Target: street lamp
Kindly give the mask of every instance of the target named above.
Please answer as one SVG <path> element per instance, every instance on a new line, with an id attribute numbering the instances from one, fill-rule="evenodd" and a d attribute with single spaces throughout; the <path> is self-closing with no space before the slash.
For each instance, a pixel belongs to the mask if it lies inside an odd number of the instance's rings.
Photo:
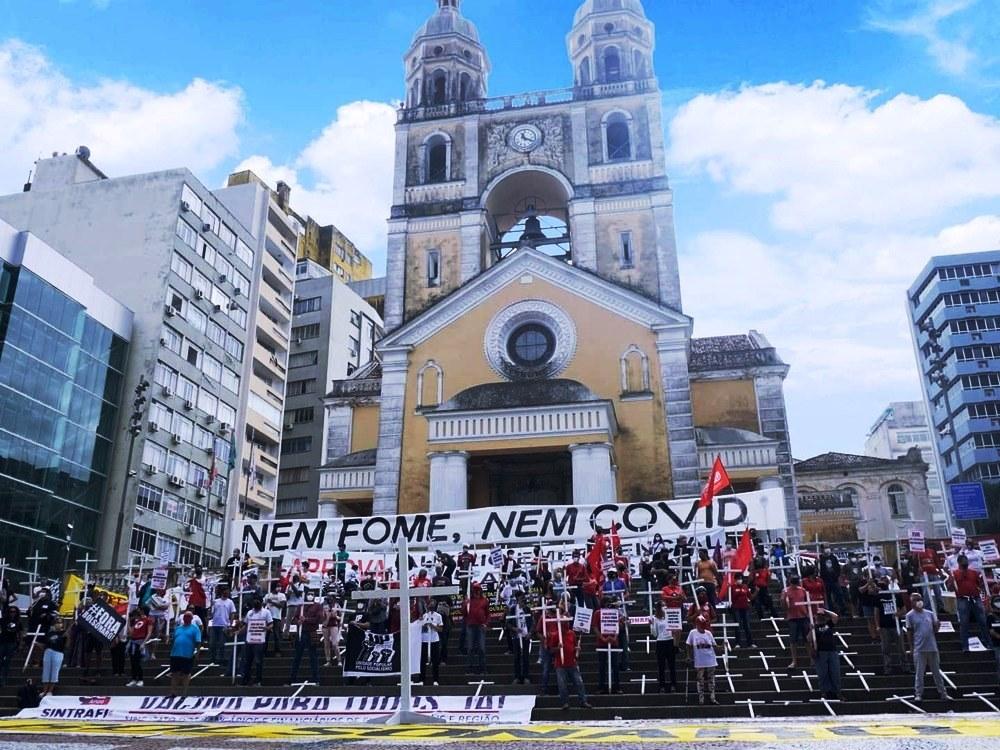
<path id="1" fill-rule="evenodd" d="M 129 481 L 137 473 L 131 468 L 132 464 L 135 442 L 141 431 L 146 398 L 144 394 L 149 387 L 149 382 L 141 375 L 139 381 L 135 388 L 135 396 L 133 400 L 133 410 L 130 416 L 128 429 L 129 437 L 129 447 L 126 462 L 126 474 L 123 480 L 115 534 L 113 543 L 111 568 L 115 571 L 118 567 L 119 555 L 124 521 L 125 507 L 127 500 Z"/>
<path id="2" fill-rule="evenodd" d="M 63 572 L 65 572 L 69 569 L 69 565 L 71 552 L 71 547 L 74 529 L 74 525 L 71 523 L 66 523 L 66 530 L 67 528 L 66 537 L 65 557 L 64 561 Z"/>

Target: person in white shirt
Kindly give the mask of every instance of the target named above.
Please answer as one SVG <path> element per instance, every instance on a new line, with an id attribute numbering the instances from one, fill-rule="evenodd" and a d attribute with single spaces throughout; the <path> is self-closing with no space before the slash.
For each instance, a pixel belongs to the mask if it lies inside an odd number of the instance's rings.
<path id="1" fill-rule="evenodd" d="M 983 574 L 984 558 L 982 552 L 980 551 L 976 542 L 969 540 L 966 544 L 967 549 L 964 553 L 969 563 L 969 568 L 981 575 Z"/>
<path id="2" fill-rule="evenodd" d="M 420 621 L 422 626 L 421 639 L 422 641 L 420 667 L 421 682 L 426 685 L 426 676 L 428 663 L 430 663 L 432 676 L 434 685 L 438 685 L 439 681 L 440 647 L 440 633 L 443 628 L 443 619 L 437 611 L 430 609 L 425 612 Z"/>
<path id="3" fill-rule="evenodd" d="M 255 686 L 262 686 L 263 662 L 268 633 L 272 628 L 273 618 L 270 611 L 263 607 L 262 599 L 254 599 L 251 610 L 246 613 L 242 626 L 245 631 L 244 638 L 245 642 L 242 672 L 244 686 L 249 685 L 251 678 L 251 670 L 256 664 L 256 673 Z"/>
<path id="4" fill-rule="evenodd" d="M 221 586 L 217 591 L 217 595 L 212 605 L 210 621 L 208 630 L 209 638 L 210 659 L 214 664 L 226 664 L 225 646 L 227 630 L 231 628 L 236 617 L 236 605 L 229 596 L 229 590 Z"/>
<path id="5" fill-rule="evenodd" d="M 676 669 L 676 651 L 674 641 L 674 633 L 668 626 L 666 612 L 661 599 L 654 602 L 654 611 L 650 621 L 653 638 L 656 642 L 656 653 L 658 672 L 659 692 L 666 693 L 677 690 Z M 670 680 L 669 686 L 666 680 L 667 665 L 669 666 Z"/>
<path id="6" fill-rule="evenodd" d="M 707 693 L 709 703 L 718 704 L 715 695 L 715 671 L 717 664 L 717 645 L 714 635 L 707 629 L 708 623 L 706 617 L 700 616 L 695 621 L 696 628 L 689 633 L 687 641 L 690 658 L 696 671 L 696 679 L 699 704 L 704 704 Z"/>
<path id="7" fill-rule="evenodd" d="M 339 644 L 341 639 L 342 609 L 335 596 L 329 594 L 326 598 L 326 604 L 322 632 L 325 660 L 324 666 L 328 667 L 340 664 Z"/>
<path id="8" fill-rule="evenodd" d="M 269 632 L 268 641 L 274 643 L 274 654 L 281 656 L 281 643 L 282 621 L 285 606 L 287 601 L 286 596 L 280 589 L 279 582 L 275 581 L 271 583 L 270 591 L 264 598 L 264 605 L 272 615 L 272 627 Z M 267 648 L 265 648 L 265 656 L 267 652 Z"/>
<path id="9" fill-rule="evenodd" d="M 525 685 L 529 683 L 529 662 L 530 628 L 532 621 L 530 610 L 526 601 L 526 596 L 523 591 L 519 591 L 515 594 L 513 603 L 509 606 L 506 612 L 506 624 L 512 648 L 514 661 L 514 678 L 513 683 Z"/>
<path id="10" fill-rule="evenodd" d="M 166 637 L 168 612 L 170 604 L 163 589 L 157 589 L 150 600 L 150 617 L 153 618 L 153 639 L 162 639 Z"/>
<path id="11" fill-rule="evenodd" d="M 305 587 L 298 575 L 293 575 L 286 589 L 285 635 L 292 635 L 291 626 L 298 621 L 299 613 L 305 602 Z"/>

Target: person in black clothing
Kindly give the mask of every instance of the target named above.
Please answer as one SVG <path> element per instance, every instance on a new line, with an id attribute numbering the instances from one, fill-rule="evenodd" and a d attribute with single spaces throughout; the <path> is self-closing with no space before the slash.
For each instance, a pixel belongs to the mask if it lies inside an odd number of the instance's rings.
<path id="1" fill-rule="evenodd" d="M 877 618 L 880 636 L 883 664 L 883 674 L 888 675 L 892 674 L 893 652 L 897 656 L 899 667 L 904 673 L 909 673 L 910 669 L 899 621 L 900 615 L 897 594 L 888 590 L 888 578 L 882 578 L 878 581 L 877 608 Z"/>
<path id="2" fill-rule="evenodd" d="M 232 591 L 237 591 L 241 577 L 242 561 L 242 557 L 239 549 L 234 549 L 232 554 L 226 561 L 224 567 Z"/>
<path id="3" fill-rule="evenodd" d="M 15 606 L 4 607 L 0 620 L 0 687 L 6 687 L 11 661 L 19 648 L 23 632 L 22 626 L 20 622 L 20 610 Z"/>
<path id="4" fill-rule="evenodd" d="M 673 549 L 673 563 L 679 568 L 681 584 L 683 585 L 693 580 L 692 556 L 693 552 L 691 546 L 688 542 L 687 537 L 682 535 L 677 540 Z"/>
<path id="5" fill-rule="evenodd" d="M 822 695 L 828 699 L 840 699 L 840 682 L 839 647 L 835 639 L 835 626 L 840 617 L 834 612 L 829 610 L 820 610 L 815 615 L 814 638 L 814 655 L 816 670 Z"/>
<path id="6" fill-rule="evenodd" d="M 42 680 L 42 696 L 51 694 L 58 681 L 66 647 L 67 638 L 61 620 L 56 619 L 52 627 L 41 640 L 44 650 Z"/>
<path id="7" fill-rule="evenodd" d="M 457 568 L 457 563 L 454 557 L 448 553 L 443 551 L 437 551 L 435 555 L 437 566 L 442 569 L 441 575 L 448 581 L 445 585 L 451 585 L 454 574 Z"/>
<path id="8" fill-rule="evenodd" d="M 841 565 L 837 556 L 830 551 L 829 547 L 824 545 L 818 561 L 820 576 L 824 584 L 827 606 L 841 614 L 846 611 L 846 603 L 844 593 L 840 583 Z"/>
<path id="9" fill-rule="evenodd" d="M 19 710 L 35 708 L 39 706 L 41 699 L 41 694 L 31 678 L 26 678 L 24 684 L 19 688 L 17 693 Z"/>
<path id="10" fill-rule="evenodd" d="M 439 640 L 440 664 L 446 665 L 448 657 L 448 646 L 451 628 L 451 609 L 453 601 L 451 595 L 434 596 L 433 607 L 441 616 L 443 621 L 443 626 L 439 634 Z M 436 569 L 432 582 L 432 587 L 452 586 L 452 581 L 445 568 L 439 564 Z"/>

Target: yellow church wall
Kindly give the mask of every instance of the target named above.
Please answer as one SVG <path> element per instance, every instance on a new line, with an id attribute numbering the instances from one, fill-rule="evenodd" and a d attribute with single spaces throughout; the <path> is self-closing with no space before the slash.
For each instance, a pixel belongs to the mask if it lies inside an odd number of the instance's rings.
<path id="1" fill-rule="evenodd" d="M 406 259 L 405 294 L 405 318 L 409 319 L 425 309 L 433 302 L 445 296 L 457 288 L 460 283 L 460 249 L 461 245 L 459 231 L 413 233 L 408 236 Z M 440 256 L 440 285 L 431 287 L 427 283 L 427 250 L 438 249 Z"/>
<path id="2" fill-rule="evenodd" d="M 376 449 L 378 444 L 379 422 L 379 406 L 375 404 L 355 405 L 352 411 L 352 423 L 350 452 L 355 452 Z"/>
<path id="3" fill-rule="evenodd" d="M 482 443 L 473 442 L 430 445 L 427 440 L 427 420 L 417 412 L 417 371 L 431 358 L 444 370 L 444 400 L 471 386 L 502 381 L 487 363 L 482 350 L 485 329 L 494 315 L 510 304 L 525 299 L 544 299 L 564 309 L 577 325 L 577 350 L 572 360 L 559 377 L 580 381 L 600 397 L 613 401 L 621 432 L 615 440 L 615 456 L 619 469 L 620 484 L 626 498 L 662 498 L 669 494 L 670 476 L 661 393 L 656 377 L 652 377 L 652 397 L 645 400 L 621 401 L 620 357 L 631 343 L 637 345 L 649 356 L 651 373 L 658 371 L 654 332 L 537 277 L 529 283 L 513 283 L 493 293 L 487 300 L 411 351 L 404 416 L 400 487 L 400 513 L 419 512 L 428 508 L 429 463 L 427 452 L 462 449 L 472 452 L 491 450 L 522 452 L 533 447 L 554 447 L 584 441 L 582 437 Z M 595 435 L 593 440 L 606 439 Z"/>
<path id="4" fill-rule="evenodd" d="M 756 432 L 760 430 L 754 384 L 752 380 L 721 380 L 719 381 L 695 381 L 691 382 L 692 407 L 694 424 L 699 427 L 728 426 Z"/>
<path id="5" fill-rule="evenodd" d="M 656 230 L 651 212 L 647 210 L 601 214 L 599 203 L 597 209 L 596 228 L 598 255 L 598 271 L 600 275 L 651 295 L 658 294 L 656 251 Z M 621 235 L 626 232 L 631 233 L 633 264 L 632 268 L 623 268 L 621 254 Z"/>

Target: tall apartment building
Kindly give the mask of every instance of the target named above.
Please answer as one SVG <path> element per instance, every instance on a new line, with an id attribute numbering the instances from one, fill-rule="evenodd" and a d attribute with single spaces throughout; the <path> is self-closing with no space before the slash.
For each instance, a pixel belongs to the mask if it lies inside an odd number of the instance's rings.
<path id="1" fill-rule="evenodd" d="M 274 514 L 277 496 L 290 331 L 291 327 L 296 256 L 303 229 L 299 219 L 289 207 L 289 186 L 279 181 L 274 192 L 252 172 L 244 171 L 230 176 L 226 188 L 214 192 L 244 224 L 263 236 L 258 301 L 254 322 L 254 333 L 246 425 L 243 435 L 243 459 L 238 512 L 241 517 L 254 519 Z M 266 196 L 266 204 L 259 203 L 259 196 Z"/>
<path id="2" fill-rule="evenodd" d="M 333 381 L 348 377 L 373 361 L 375 344 L 382 336 L 382 319 L 376 310 L 336 274 L 309 259 L 297 263 L 291 353 L 289 359 L 289 371 L 277 512 L 280 517 L 315 517 L 319 514 L 318 501 L 320 481 L 317 469 L 326 462 L 323 398 Z"/>
<path id="3" fill-rule="evenodd" d="M 908 307 L 912 334 L 922 387 L 932 424 L 931 436 L 934 441 L 943 485 L 981 480 L 985 485 L 992 527 L 996 527 L 1000 505 L 1000 251 L 932 257 L 908 291 Z"/>
<path id="4" fill-rule="evenodd" d="M 133 312 L 100 289 L 92 277 L 36 237 L 0 221 L 0 500 L 0 529 L 8 576 L 25 577 L 35 564 L 26 558 L 40 556 L 38 571 L 42 576 L 54 576 L 86 555 L 96 557 L 110 470 L 129 416 L 120 407 L 124 391 L 124 374 L 133 323 Z"/>
<path id="5" fill-rule="evenodd" d="M 928 466 L 926 481 L 935 535 L 944 535 L 949 531 L 940 479 L 937 469 L 936 451 L 932 440 L 925 405 L 922 401 L 891 402 L 869 431 L 865 444 L 865 455 L 885 459 L 897 459 L 908 455 L 910 450 L 915 447 L 919 450 L 923 460 Z"/>
<path id="6" fill-rule="evenodd" d="M 0 197 L 0 218 L 21 230 L 30 231 L 62 252 L 107 291 L 134 311 L 134 332 L 122 390 L 128 394 L 142 376 L 153 383 L 144 427 L 129 466 L 125 451 L 116 451 L 108 468 L 106 507 L 116 509 L 123 482 L 127 483 L 124 533 L 115 539 L 114 513 L 106 512 L 98 546 L 99 564 L 108 565 L 116 547 L 121 561 L 139 553 L 186 564 L 219 562 L 228 521 L 239 513 L 239 467 L 245 456 L 246 424 L 260 424 L 249 405 L 259 361 L 259 310 L 272 312 L 282 306 L 274 298 L 280 294 L 263 281 L 272 257 L 264 225 L 270 216 L 271 192 L 256 184 L 237 200 L 236 193 L 220 199 L 185 168 L 110 179 L 94 166 L 83 147 L 76 153 L 37 161 L 34 181 L 26 192 Z M 290 297 L 286 286 L 287 320 L 276 314 L 273 335 L 277 339 L 290 323 Z M 248 516 L 268 509 L 260 504 L 246 509 Z"/>
<path id="7" fill-rule="evenodd" d="M 299 260 L 310 260 L 333 273 L 342 281 L 348 283 L 370 279 L 372 275 L 372 263 L 335 225 L 322 226 L 310 217 L 304 220 L 304 232 L 298 255 Z"/>

